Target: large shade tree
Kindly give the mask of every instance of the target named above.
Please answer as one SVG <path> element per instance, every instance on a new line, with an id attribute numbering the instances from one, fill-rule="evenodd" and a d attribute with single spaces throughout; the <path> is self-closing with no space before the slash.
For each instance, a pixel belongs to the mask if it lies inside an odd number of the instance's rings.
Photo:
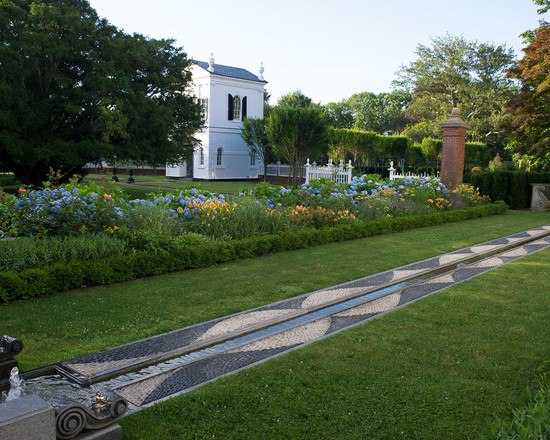
<path id="1" fill-rule="evenodd" d="M 481 141 L 491 146 L 495 152 L 501 151 L 508 140 L 508 132 L 498 129 L 504 116 L 504 104 L 518 92 L 512 80 L 506 77 L 506 70 L 512 66 L 515 58 L 512 50 L 503 45 L 496 46 L 490 43 L 469 42 L 462 37 L 446 36 L 434 38 L 430 46 L 419 45 L 416 50 L 417 58 L 407 66 L 402 66 L 394 82 L 395 86 L 408 90 L 412 96 L 412 100 L 406 111 L 410 126 L 406 131 L 419 132 L 431 137 L 440 137 L 440 125 L 448 116 L 453 106 L 457 105 L 461 108 L 463 117 L 471 126 L 469 132 L 470 140 Z M 417 130 L 414 124 L 421 124 L 421 129 Z"/>
<path id="2" fill-rule="evenodd" d="M 377 94 L 370 92 L 365 92 L 357 93 L 348 98 L 337 103 L 330 103 L 325 106 L 329 119 L 329 123 L 336 128 L 353 128 L 361 130 L 383 134 L 393 133 L 401 133 L 407 122 L 405 115 L 406 109 L 411 99 L 410 94 L 405 90 L 399 89 L 386 93 L 381 93 Z"/>
<path id="3" fill-rule="evenodd" d="M 169 40 L 154 40 L 138 35 L 127 35 L 99 17 L 86 0 L 0 0 L 0 162 L 25 183 L 39 185 L 53 172 L 63 180 L 81 171 L 86 163 L 103 161 L 131 161 L 160 165 L 187 157 L 194 148 L 194 133 L 202 124 L 200 109 L 193 99 L 185 93 L 190 84 L 189 61 L 184 53 Z"/>
<path id="4" fill-rule="evenodd" d="M 524 56 L 508 73 L 510 77 L 519 80 L 521 84 L 520 94 L 508 103 L 508 111 L 511 116 L 512 136 L 515 142 L 512 146 L 512 151 L 518 154 L 528 161 L 534 168 L 544 168 L 549 166 L 550 160 L 550 24 L 542 21 L 540 27 L 533 32 L 533 37 L 529 44 L 524 50 Z"/>
<path id="5" fill-rule="evenodd" d="M 404 90 L 395 90 L 390 92 L 377 94 L 366 92 L 354 94 L 347 101 L 354 117 L 354 128 L 358 129 L 382 134 L 395 133 L 400 133 L 406 124 L 405 111 L 411 99 L 410 94 Z"/>

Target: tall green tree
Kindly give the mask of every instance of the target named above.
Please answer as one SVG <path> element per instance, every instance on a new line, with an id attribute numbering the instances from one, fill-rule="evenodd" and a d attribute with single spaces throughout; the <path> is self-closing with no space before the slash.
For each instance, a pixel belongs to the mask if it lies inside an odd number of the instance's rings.
<path id="1" fill-rule="evenodd" d="M 336 128 L 354 128 L 360 130 L 378 133 L 382 134 L 386 133 L 401 133 L 407 122 L 405 115 L 405 111 L 411 99 L 410 94 L 405 90 L 398 89 L 387 93 L 376 94 L 369 92 L 356 93 L 349 98 L 336 103 L 330 103 L 325 106 L 328 116 L 330 125 Z"/>
<path id="2" fill-rule="evenodd" d="M 328 146 L 328 121 L 324 109 L 318 105 L 303 105 L 304 100 L 297 100 L 292 104 L 282 103 L 272 109 L 266 126 L 267 137 L 275 154 L 285 159 L 292 168 L 293 186 L 297 185 L 301 169 L 309 158 L 315 158 L 326 154 Z"/>
<path id="3" fill-rule="evenodd" d="M 326 111 L 329 125 L 335 128 L 339 128 L 350 129 L 354 126 L 354 116 L 352 111 L 349 105 L 348 100 L 343 100 L 336 103 L 329 103 L 324 106 Z"/>
<path id="4" fill-rule="evenodd" d="M 304 108 L 309 107 L 315 105 L 319 105 L 312 102 L 311 98 L 305 95 L 299 90 L 292 92 L 284 95 L 279 98 L 277 105 L 279 107 Z"/>
<path id="5" fill-rule="evenodd" d="M 550 23 L 542 22 L 539 28 L 534 31 L 534 38 L 524 50 L 524 55 L 514 68 L 509 70 L 508 75 L 512 78 L 519 80 L 521 84 L 520 94 L 509 102 L 507 109 L 511 116 L 512 136 L 515 142 L 512 146 L 512 151 L 528 161 L 535 168 L 543 169 L 550 166 Z"/>
<path id="6" fill-rule="evenodd" d="M 410 94 L 405 90 L 395 90 L 391 92 L 376 94 L 368 92 L 357 93 L 351 96 L 347 101 L 352 113 L 354 117 L 354 128 L 361 130 L 383 134 L 390 133 L 400 133 L 406 124 L 405 111 L 411 99 Z"/>
<path id="7" fill-rule="evenodd" d="M 518 92 L 513 81 L 506 77 L 505 71 L 512 66 L 515 58 L 512 50 L 503 45 L 498 46 L 488 43 L 468 42 L 462 37 L 447 36 L 434 38 L 430 46 L 419 45 L 416 50 L 417 58 L 407 66 L 402 66 L 393 85 L 409 90 L 413 98 L 407 109 L 408 127 L 419 123 L 423 125 L 422 131 L 429 132 L 429 135 L 438 137 L 440 130 L 439 126 L 448 116 L 453 106 L 458 105 L 461 109 L 463 118 L 471 125 L 469 136 L 470 140 L 483 141 L 497 151 L 501 151 L 508 140 L 508 133 L 498 129 L 504 116 L 504 104 Z"/>
<path id="8" fill-rule="evenodd" d="M 199 106 L 185 92 L 190 84 L 190 62 L 184 53 L 169 40 L 154 40 L 138 35 L 127 35 L 98 16 L 86 0 L 0 0 L 0 146 L 0 162 L 25 183 L 39 185 L 53 172 L 65 179 L 80 171 L 89 162 L 129 160 L 159 165 L 187 157 L 195 146 L 194 132 L 203 125 Z"/>

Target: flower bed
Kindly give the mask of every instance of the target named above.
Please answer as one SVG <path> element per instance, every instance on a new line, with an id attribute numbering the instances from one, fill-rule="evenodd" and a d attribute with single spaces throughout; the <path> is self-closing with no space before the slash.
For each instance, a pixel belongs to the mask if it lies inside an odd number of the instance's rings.
<path id="1" fill-rule="evenodd" d="M 354 239 L 392 232 L 503 213 L 507 209 L 504 203 L 494 203 L 463 209 L 435 212 L 419 215 L 398 217 L 351 224 L 338 224 L 331 227 L 317 228 L 305 228 L 267 235 L 257 235 L 238 240 L 214 240 L 199 234 L 185 233 L 171 239 L 152 235 L 141 235 L 138 248 L 135 241 L 130 240 L 131 252 L 124 256 L 117 255 L 107 256 L 93 260 L 60 261 L 41 267 L 33 267 L 18 271 L 0 271 L 0 303 L 29 297 L 49 295 L 58 292 L 86 286 L 100 285 L 181 270 L 203 267 L 242 258 L 247 258 L 334 242 Z"/>
<path id="2" fill-rule="evenodd" d="M 261 183 L 252 191 L 227 200 L 224 196 L 196 188 L 153 196 L 147 199 L 129 201 L 115 185 L 79 185 L 74 182 L 59 188 L 47 188 L 40 190 L 21 190 L 14 196 L 0 192 L 0 237 L 89 235 L 103 232 L 109 234 L 130 235 L 153 232 L 177 236 L 182 233 L 192 232 L 223 239 L 239 239 L 257 235 L 277 233 L 307 227 L 321 228 L 343 223 L 355 223 L 368 220 L 449 210 L 486 204 L 488 199 L 481 197 L 472 187 L 462 186 L 451 192 L 436 178 L 407 178 L 384 182 L 371 176 L 363 176 L 353 180 L 349 185 L 336 185 L 327 180 L 317 180 L 296 190 Z"/>
<path id="3" fill-rule="evenodd" d="M 129 201 L 123 192 L 114 185 L 80 185 L 74 182 L 59 188 L 36 190 L 21 189 L 15 196 L 0 192 L 0 256 L 3 262 L 0 268 L 0 302 L 27 297 L 44 295 L 85 286 L 104 284 L 179 270 L 206 266 L 232 260 L 390 232 L 501 213 L 507 208 L 504 204 L 490 204 L 472 188 L 464 186 L 450 192 L 436 179 L 405 179 L 387 182 L 364 176 L 353 181 L 351 185 L 336 186 L 328 181 L 316 181 L 297 190 L 260 184 L 254 191 L 228 199 L 223 196 L 196 188 L 151 196 L 147 199 Z"/>

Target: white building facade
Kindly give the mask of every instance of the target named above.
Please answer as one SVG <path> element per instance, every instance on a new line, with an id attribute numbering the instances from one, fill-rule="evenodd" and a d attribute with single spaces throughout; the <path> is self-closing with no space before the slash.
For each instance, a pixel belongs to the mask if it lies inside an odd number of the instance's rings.
<path id="1" fill-rule="evenodd" d="M 191 167 L 184 163 L 174 166 L 167 166 L 166 177 L 187 177 L 192 168 L 192 178 L 202 180 L 227 180 L 258 179 L 259 170 L 263 170 L 263 163 L 251 153 L 241 136 L 243 120 L 247 118 L 263 118 L 263 107 L 266 82 L 263 78 L 263 67 L 260 68 L 260 77 L 244 69 L 215 64 L 212 57 L 209 62 L 194 61 L 192 68 L 193 91 L 196 98 L 203 108 L 205 119 L 205 127 L 195 135 L 202 142 L 195 150 Z"/>

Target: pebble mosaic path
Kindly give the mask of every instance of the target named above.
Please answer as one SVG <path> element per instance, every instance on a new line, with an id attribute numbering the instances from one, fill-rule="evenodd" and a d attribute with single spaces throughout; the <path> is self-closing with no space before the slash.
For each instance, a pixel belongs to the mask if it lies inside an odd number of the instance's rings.
<path id="1" fill-rule="evenodd" d="M 340 331 L 365 322 L 379 315 L 393 310 L 432 293 L 442 290 L 454 284 L 471 278 L 519 258 L 550 246 L 550 236 L 546 236 L 515 248 L 501 252 L 475 262 L 458 267 L 448 272 L 402 288 L 383 296 L 374 293 L 369 295 L 373 298 L 361 304 L 264 337 L 224 351 L 195 360 L 191 359 L 188 363 L 150 377 L 139 379 L 113 389 L 117 394 L 127 399 L 135 409 L 148 406 L 157 402 L 192 390 L 208 382 L 223 376 L 257 364 L 283 353 L 303 346 L 334 334 Z M 495 243 L 487 246 L 499 246 L 504 243 Z M 478 249 L 471 251 L 471 255 L 476 253 Z M 545 231 L 550 231 L 550 227 L 546 227 Z M 469 253 L 462 249 L 460 253 Z"/>
<path id="2" fill-rule="evenodd" d="M 58 367 L 58 372 L 83 385 L 113 379 L 108 386 L 138 408 L 194 388 L 203 383 L 319 339 L 467 279 L 550 245 L 550 226 L 543 226 L 384 272 L 247 311 L 63 362 Z M 168 371 L 140 377 L 134 381 L 115 377 L 169 360 L 177 359 L 169 362 Z"/>

